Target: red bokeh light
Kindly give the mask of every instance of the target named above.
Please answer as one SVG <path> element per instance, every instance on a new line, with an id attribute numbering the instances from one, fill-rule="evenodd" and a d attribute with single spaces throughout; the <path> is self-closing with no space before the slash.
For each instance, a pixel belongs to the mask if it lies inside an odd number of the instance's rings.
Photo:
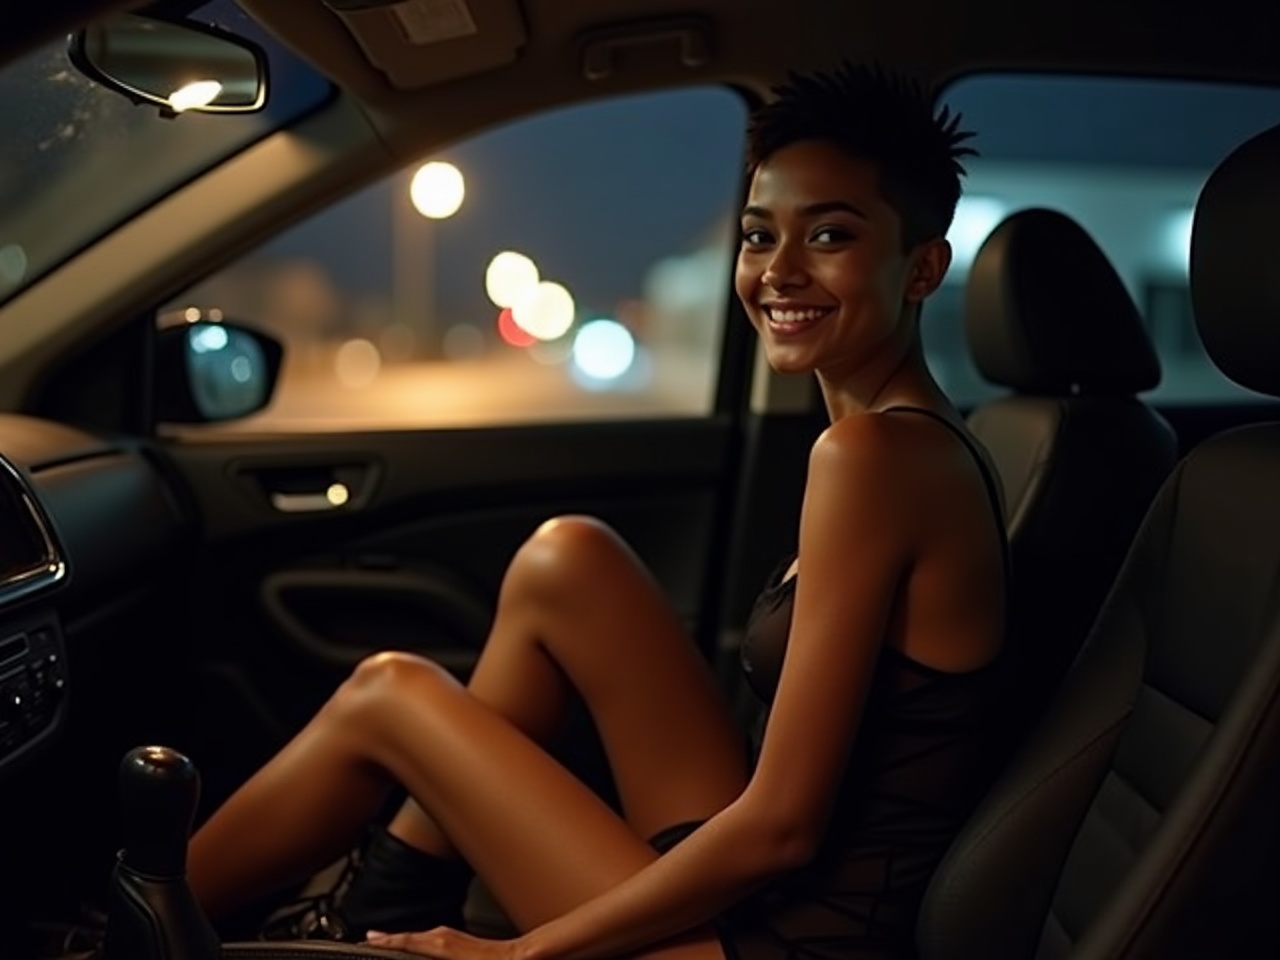
<path id="1" fill-rule="evenodd" d="M 501 310 L 498 316 L 497 323 L 498 332 L 503 341 L 512 346 L 526 348 L 530 346 L 536 342 L 536 338 L 520 327 L 514 320 L 512 309 L 508 307 Z"/>

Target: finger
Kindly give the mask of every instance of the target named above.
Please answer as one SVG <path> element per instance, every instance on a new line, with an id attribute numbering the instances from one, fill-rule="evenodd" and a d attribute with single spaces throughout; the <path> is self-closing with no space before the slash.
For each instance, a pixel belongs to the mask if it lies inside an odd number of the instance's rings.
<path id="1" fill-rule="evenodd" d="M 365 941 L 371 946 L 383 949 L 400 950 L 408 952 L 424 952 L 418 942 L 421 935 L 402 933 L 388 934 L 369 930 Z"/>

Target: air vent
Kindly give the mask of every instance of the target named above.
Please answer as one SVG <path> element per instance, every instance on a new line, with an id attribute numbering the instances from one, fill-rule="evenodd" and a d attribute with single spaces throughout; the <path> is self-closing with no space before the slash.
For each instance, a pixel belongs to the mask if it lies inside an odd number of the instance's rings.
<path id="1" fill-rule="evenodd" d="M 520 8 L 516 0 L 323 0 L 355 37 L 371 64 L 381 71 L 395 88 L 408 90 L 420 88 L 451 79 L 484 72 L 513 62 L 528 36 Z"/>
<path id="2" fill-rule="evenodd" d="M 19 472 L 4 458 L 0 456 L 0 606 L 58 583 L 66 575 L 66 565 L 56 544 L 50 524 Z"/>

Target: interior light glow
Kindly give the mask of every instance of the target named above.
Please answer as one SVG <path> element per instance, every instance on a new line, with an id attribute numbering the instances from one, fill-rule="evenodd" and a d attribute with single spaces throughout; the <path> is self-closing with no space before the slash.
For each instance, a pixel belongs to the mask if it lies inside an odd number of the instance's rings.
<path id="1" fill-rule="evenodd" d="M 248 358 L 242 355 L 234 358 L 230 366 L 230 371 L 233 379 L 239 383 L 245 383 L 249 382 L 252 376 L 253 369 L 252 364 Z"/>
<path id="2" fill-rule="evenodd" d="M 229 337 L 225 328 L 218 326 L 209 326 L 192 330 L 189 342 L 193 352 L 199 354 L 212 353 L 226 348 L 229 342 Z"/>
<path id="3" fill-rule="evenodd" d="M 1006 215 L 1007 205 L 993 196 L 963 196 L 957 205 L 952 225 L 946 236 L 952 247 L 952 269 L 967 270 L 984 241 Z"/>
<path id="4" fill-rule="evenodd" d="M 485 277 L 486 292 L 493 303 L 500 308 L 512 307 L 536 287 L 540 279 L 538 268 L 529 257 L 514 251 L 503 251 L 494 256 L 487 267 Z"/>
<path id="5" fill-rule="evenodd" d="M 200 309 L 194 306 L 186 308 L 183 314 L 184 319 L 189 323 L 194 323 L 198 321 L 202 318 L 202 313 Z"/>
<path id="6" fill-rule="evenodd" d="M 574 338 L 572 357 L 574 364 L 582 373 L 599 380 L 609 381 L 617 379 L 629 370 L 635 358 L 636 347 L 633 335 L 623 326 L 613 319 L 597 319 L 584 324 Z"/>
<path id="7" fill-rule="evenodd" d="M 367 339 L 354 339 L 346 342 L 339 348 L 335 357 L 335 373 L 340 383 L 349 388 L 360 388 L 369 386 L 377 379 L 381 366 L 381 356 L 376 346 Z"/>
<path id="8" fill-rule="evenodd" d="M 207 106 L 215 100 L 222 91 L 223 87 L 221 83 L 215 80 L 203 80 L 190 83 L 172 92 L 168 99 L 170 108 L 177 114 L 190 109 Z"/>
<path id="9" fill-rule="evenodd" d="M 465 181 L 459 169 L 452 164 L 442 161 L 432 161 L 421 166 L 412 178 L 410 192 L 412 203 L 419 213 L 430 219 L 445 219 L 457 213 L 465 197 Z"/>
<path id="10" fill-rule="evenodd" d="M 497 320 L 497 327 L 499 335 L 503 341 L 512 346 L 521 348 L 528 347 L 537 342 L 537 338 L 520 327 L 516 322 L 511 308 L 504 308 L 499 314 Z"/>
<path id="11" fill-rule="evenodd" d="M 328 502 L 334 506 L 342 506 L 348 502 L 350 495 L 348 487 L 344 484 L 340 483 L 334 483 L 327 488 L 326 493 L 326 498 Z"/>
<path id="12" fill-rule="evenodd" d="M 524 295 L 512 308 L 513 319 L 520 328 L 540 340 L 553 340 L 565 334 L 573 324 L 576 307 L 571 294 L 563 285 L 548 281 L 542 281 Z"/>

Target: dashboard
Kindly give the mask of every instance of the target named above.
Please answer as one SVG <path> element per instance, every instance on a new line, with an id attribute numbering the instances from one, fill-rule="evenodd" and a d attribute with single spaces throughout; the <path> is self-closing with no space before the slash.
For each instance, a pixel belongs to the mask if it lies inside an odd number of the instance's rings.
<path id="1" fill-rule="evenodd" d="M 178 549 L 191 520 L 150 452 L 135 441 L 104 439 L 49 420 L 0 414 L 0 782 L 27 760 L 52 747 L 65 724 L 78 687 L 93 680 L 77 677 L 77 640 L 95 634 L 90 625 L 101 618 L 101 612 L 138 594 L 144 577 Z"/>

